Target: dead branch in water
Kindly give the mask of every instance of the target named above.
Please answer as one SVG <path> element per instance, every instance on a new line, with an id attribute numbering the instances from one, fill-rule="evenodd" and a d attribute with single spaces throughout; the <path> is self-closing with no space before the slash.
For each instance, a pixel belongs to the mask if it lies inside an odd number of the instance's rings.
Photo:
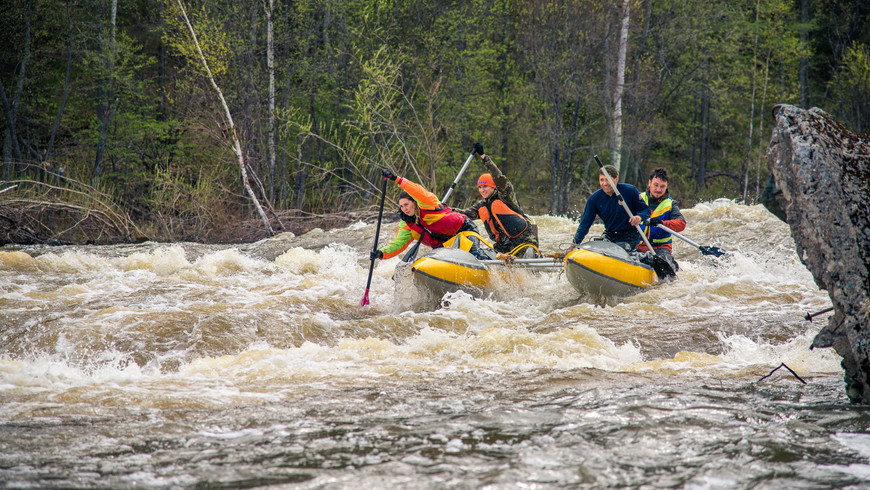
<path id="1" fill-rule="evenodd" d="M 762 377 L 758 380 L 759 382 L 771 376 L 778 370 L 783 367 L 787 370 L 796 378 L 803 384 L 807 384 L 807 382 L 800 377 L 796 372 L 789 367 L 783 363 L 775 368 L 768 374 Z"/>

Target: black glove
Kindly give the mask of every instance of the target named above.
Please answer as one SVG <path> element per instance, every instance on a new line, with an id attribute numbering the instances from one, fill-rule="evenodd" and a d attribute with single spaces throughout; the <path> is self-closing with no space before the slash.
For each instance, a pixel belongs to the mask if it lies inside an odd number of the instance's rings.
<path id="1" fill-rule="evenodd" d="M 473 145 L 473 153 L 477 155 L 484 155 L 484 150 L 482 144 L 476 141 Z"/>
<path id="2" fill-rule="evenodd" d="M 656 217 L 654 217 L 649 219 L 649 223 L 650 227 L 654 227 L 658 225 L 663 223 L 663 222 L 660 218 Z"/>
<path id="3" fill-rule="evenodd" d="M 383 177 L 389 180 L 395 181 L 399 178 L 389 170 L 387 169 L 382 169 L 382 173 Z"/>
<path id="4" fill-rule="evenodd" d="M 370 253 L 370 260 L 374 261 L 376 259 L 383 259 L 383 252 L 379 250 L 375 250 Z"/>

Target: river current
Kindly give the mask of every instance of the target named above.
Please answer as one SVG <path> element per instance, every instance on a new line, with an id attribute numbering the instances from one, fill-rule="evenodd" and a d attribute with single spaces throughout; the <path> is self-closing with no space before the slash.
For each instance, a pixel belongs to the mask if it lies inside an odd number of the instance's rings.
<path id="1" fill-rule="evenodd" d="M 867 488 L 870 484 L 870 410 L 847 402 L 839 358 L 831 349 L 808 349 L 827 314 L 808 322 L 805 315 L 831 305 L 798 258 L 787 226 L 762 208 L 720 199 L 683 210 L 689 224 L 684 235 L 696 242 L 730 251 L 721 259 L 704 256 L 695 247 L 675 239 L 674 254 L 681 267 L 679 279 L 605 305 L 577 293 L 562 274 L 518 272 L 482 299 L 459 293 L 424 299 L 403 278 L 398 259 L 376 262 L 368 307 L 361 310 L 375 225 L 362 222 L 337 230 L 281 235 L 257 243 L 219 246 L 194 243 L 0 248 L 0 488 L 357 488 Z M 543 252 L 564 251 L 578 223 L 564 217 L 536 216 Z M 393 237 L 396 222 L 381 229 L 381 245 Z"/>

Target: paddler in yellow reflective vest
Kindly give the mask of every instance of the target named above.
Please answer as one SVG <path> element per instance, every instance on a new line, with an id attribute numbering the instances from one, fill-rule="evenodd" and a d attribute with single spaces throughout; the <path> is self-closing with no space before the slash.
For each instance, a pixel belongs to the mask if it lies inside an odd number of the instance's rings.
<path id="1" fill-rule="evenodd" d="M 512 183 L 508 179 L 493 162 L 489 155 L 485 154 L 481 143 L 477 142 L 473 144 L 473 152 L 481 158 L 485 167 L 490 172 L 480 175 L 477 186 L 482 199 L 467 209 L 456 211 L 464 214 L 472 219 L 481 219 L 489 237 L 493 241 L 495 250 L 500 253 L 526 257 L 536 257 L 538 243 L 535 226 L 525 214 L 517 200 Z"/>
<path id="2" fill-rule="evenodd" d="M 648 182 L 648 189 L 640 195 L 652 211 L 651 216 L 647 223 L 640 224 L 642 230 L 647 236 L 657 255 L 665 259 L 672 267 L 674 271 L 680 270 L 672 255 L 672 234 L 656 226 L 662 224 L 674 231 L 681 232 L 686 228 L 686 222 L 678 207 L 677 202 L 669 196 L 668 187 L 668 173 L 666 169 L 660 167 L 652 170 Z M 645 252 L 649 250 L 642 240 L 636 247 L 638 251 Z"/>
<path id="3" fill-rule="evenodd" d="M 403 189 L 398 198 L 400 223 L 395 237 L 390 243 L 378 250 L 371 252 L 370 259 L 386 259 L 396 256 L 408 247 L 415 239 L 420 239 L 423 244 L 433 248 L 440 248 L 443 243 L 462 231 L 472 231 L 477 233 L 477 228 L 468 217 L 442 204 L 435 195 L 422 186 L 407 179 L 397 176 L 387 169 L 382 169 L 383 178 L 394 181 Z M 476 246 L 470 253 L 475 254 Z"/>

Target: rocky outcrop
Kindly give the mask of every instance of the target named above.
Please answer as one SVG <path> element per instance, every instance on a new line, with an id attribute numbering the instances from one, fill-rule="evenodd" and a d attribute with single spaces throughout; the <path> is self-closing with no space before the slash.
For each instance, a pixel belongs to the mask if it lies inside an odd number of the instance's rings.
<path id="1" fill-rule="evenodd" d="M 770 212 L 783 221 L 787 222 L 787 218 L 785 214 L 785 209 L 786 203 L 781 191 L 776 186 L 774 175 L 770 174 L 764 189 L 759 198 L 759 202 L 765 206 Z"/>
<path id="2" fill-rule="evenodd" d="M 829 293 L 835 312 L 814 340 L 812 348 L 833 347 L 843 359 L 847 394 L 853 402 L 870 403 L 870 152 L 870 136 L 853 133 L 822 110 L 815 108 L 808 111 L 789 105 L 774 106 L 775 127 L 766 160 L 785 204 L 784 213 L 796 245 L 798 255 L 813 275 L 818 286 Z"/>

